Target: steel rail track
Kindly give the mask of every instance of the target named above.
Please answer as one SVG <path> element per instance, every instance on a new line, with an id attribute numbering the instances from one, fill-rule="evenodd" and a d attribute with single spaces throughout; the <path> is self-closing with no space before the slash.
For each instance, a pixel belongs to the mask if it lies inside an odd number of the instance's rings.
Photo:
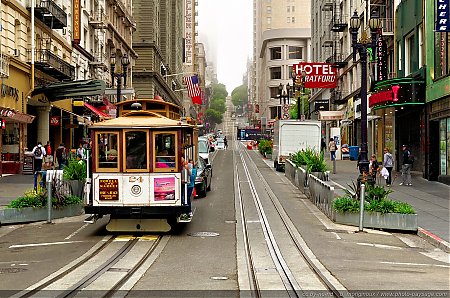
<path id="1" fill-rule="evenodd" d="M 81 266 L 85 264 L 90 260 L 100 253 L 102 251 L 109 245 L 111 244 L 116 237 L 111 237 L 104 243 L 98 248 L 90 254 L 72 266 L 49 280 L 24 294 L 20 296 L 17 297 L 22 298 L 27 298 L 32 296 L 36 294 L 40 291 L 57 281 L 61 279 Z"/>
<path id="2" fill-rule="evenodd" d="M 241 149 L 239 150 L 239 154 L 244 170 L 246 177 L 248 181 L 254 203 L 261 222 L 261 226 L 263 231 L 265 240 L 273 262 L 287 292 L 290 297 L 304 297 L 304 294 L 294 277 L 282 255 L 274 236 L 267 218 L 255 186 L 252 180 Z M 252 283 L 257 286 L 255 294 L 259 297 L 262 295 L 257 280 Z M 256 278 L 254 267 L 251 271 L 251 276 L 248 278 Z M 245 216 L 244 215 L 242 223 L 247 232 Z M 242 199 L 242 194 L 238 194 L 241 201 Z M 253 262 L 249 263 L 253 266 Z"/>
<path id="3" fill-rule="evenodd" d="M 249 153 L 245 150 L 240 150 L 240 152 L 244 151 L 248 158 L 251 162 L 253 170 L 263 184 L 264 188 L 268 195 L 283 223 L 291 239 L 294 243 L 297 249 L 303 257 L 309 266 L 328 290 L 332 292 L 334 297 L 349 297 L 347 291 L 347 294 L 343 293 L 337 289 L 333 283 L 329 280 L 319 268 L 315 262 L 313 262 L 311 258 L 302 246 L 298 238 L 294 232 L 295 227 L 290 219 L 287 215 L 277 197 L 270 187 L 266 180 L 257 167 L 255 163 L 252 159 Z M 243 148 L 242 143 L 239 147 Z"/>

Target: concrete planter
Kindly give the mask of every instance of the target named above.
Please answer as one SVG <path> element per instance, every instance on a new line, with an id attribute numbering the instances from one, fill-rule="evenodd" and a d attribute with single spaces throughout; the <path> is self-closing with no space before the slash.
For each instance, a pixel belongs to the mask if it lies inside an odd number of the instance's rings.
<path id="1" fill-rule="evenodd" d="M 417 214 L 408 214 L 388 213 L 384 214 L 380 213 L 364 212 L 364 216 L 363 227 L 370 228 L 376 228 L 390 230 L 418 231 L 418 219 Z M 333 211 L 333 221 L 340 224 L 350 225 L 355 226 L 359 226 L 359 213 L 354 213 L 344 212 L 344 213 Z"/>
<path id="2" fill-rule="evenodd" d="M 47 220 L 48 216 L 48 211 L 46 207 L 38 208 L 27 207 L 22 209 L 10 208 L 0 209 L 0 224 L 10 224 L 28 222 L 43 221 Z M 83 212 L 83 205 L 78 204 L 76 205 L 72 205 L 66 206 L 59 208 L 53 208 L 52 213 L 52 219 L 74 216 L 81 215 Z"/>

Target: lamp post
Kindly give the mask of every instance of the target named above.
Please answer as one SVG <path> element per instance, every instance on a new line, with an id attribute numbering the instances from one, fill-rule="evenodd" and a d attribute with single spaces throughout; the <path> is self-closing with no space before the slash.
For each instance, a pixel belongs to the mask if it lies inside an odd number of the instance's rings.
<path id="1" fill-rule="evenodd" d="M 288 82 L 284 91 L 284 87 L 282 83 L 280 83 L 280 84 L 278 87 L 280 102 L 280 110 L 278 118 L 281 119 L 282 117 L 282 107 L 287 103 L 289 103 L 290 97 L 289 93 L 291 88 L 289 84 Z"/>
<path id="2" fill-rule="evenodd" d="M 361 86 L 360 90 L 361 104 L 361 159 L 359 167 L 360 171 L 360 175 L 358 179 L 359 182 L 363 182 L 364 177 L 370 185 L 374 183 L 372 176 L 368 175 L 369 171 L 367 131 L 367 49 L 371 47 L 375 57 L 376 55 L 376 43 L 378 31 L 381 27 L 381 21 L 376 14 L 373 13 L 369 21 L 369 25 L 371 33 L 371 38 L 368 37 L 365 31 L 361 34 L 361 39 L 357 41 L 359 29 L 361 25 L 361 21 L 356 10 L 350 20 L 350 32 L 352 36 L 353 58 L 354 63 L 356 60 L 356 52 L 359 52 L 361 67 Z"/>
<path id="3" fill-rule="evenodd" d="M 128 55 L 126 54 L 123 55 L 121 60 L 122 68 L 122 72 L 118 72 L 118 73 L 115 72 L 116 58 L 114 53 L 112 53 L 110 58 L 111 70 L 112 88 L 114 85 L 114 78 L 117 78 L 117 102 L 120 102 L 121 94 L 121 78 L 123 77 L 124 79 L 123 84 L 124 88 L 126 87 L 127 71 L 128 66 L 130 62 L 129 61 Z"/>
<path id="4" fill-rule="evenodd" d="M 297 119 L 300 120 L 304 120 L 304 114 L 303 97 L 305 89 L 304 84 L 305 84 L 306 72 L 302 70 L 302 74 L 300 84 L 297 83 L 297 73 L 293 69 L 291 76 L 292 76 L 293 84 L 293 93 L 294 95 L 296 91 L 296 86 L 298 86 L 297 90 L 301 93 L 300 94 L 297 99 Z"/>

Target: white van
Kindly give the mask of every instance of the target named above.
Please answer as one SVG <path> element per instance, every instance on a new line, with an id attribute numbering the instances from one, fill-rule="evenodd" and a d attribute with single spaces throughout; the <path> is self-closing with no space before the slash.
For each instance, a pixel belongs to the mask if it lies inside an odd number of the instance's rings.
<path id="1" fill-rule="evenodd" d="M 199 138 L 198 141 L 199 156 L 203 158 L 206 164 L 210 164 L 210 150 L 209 141 L 205 138 Z"/>

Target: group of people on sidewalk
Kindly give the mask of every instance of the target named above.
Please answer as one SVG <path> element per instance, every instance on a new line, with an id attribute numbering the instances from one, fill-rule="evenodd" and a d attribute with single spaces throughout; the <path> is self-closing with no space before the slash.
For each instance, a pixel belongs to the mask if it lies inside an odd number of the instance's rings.
<path id="1" fill-rule="evenodd" d="M 54 153 L 52 152 L 52 148 L 49 140 L 45 146 L 40 142 L 35 146 L 31 152 L 34 158 L 34 172 L 42 171 L 42 167 L 44 166 L 44 169 L 50 169 L 55 168 L 59 170 L 63 169 L 64 165 L 66 165 L 69 157 L 69 151 L 62 142 L 56 149 Z M 76 151 L 76 158 L 79 160 L 86 160 L 86 148 L 80 143 L 79 147 Z"/>
<path id="2" fill-rule="evenodd" d="M 376 153 L 372 155 L 369 162 L 369 173 L 376 182 L 377 175 L 383 177 L 386 181 L 386 185 L 391 187 L 392 181 L 392 172 L 394 165 L 394 159 L 388 148 L 384 148 L 383 159 L 381 166 L 377 159 Z M 401 170 L 402 182 L 398 185 L 412 186 L 411 173 L 411 169 L 414 161 L 414 157 L 408 149 L 406 145 L 402 145 L 402 166 Z M 361 155 L 359 153 L 357 163 L 357 168 L 359 168 L 361 160 Z"/>

